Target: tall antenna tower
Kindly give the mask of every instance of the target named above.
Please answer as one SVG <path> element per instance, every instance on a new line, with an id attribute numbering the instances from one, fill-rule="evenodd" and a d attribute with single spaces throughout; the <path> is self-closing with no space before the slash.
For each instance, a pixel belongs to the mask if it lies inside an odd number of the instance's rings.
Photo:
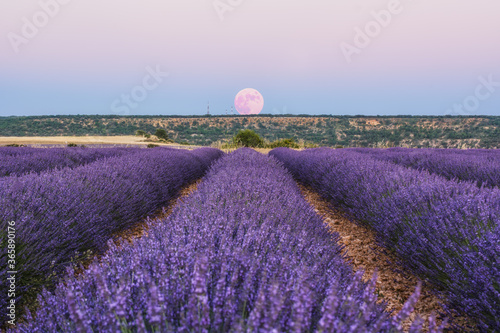
<path id="1" fill-rule="evenodd" d="M 234 110 L 232 105 L 231 108 L 231 115 L 234 115 Z"/>
<path id="2" fill-rule="evenodd" d="M 210 110 L 209 101 L 207 104 L 207 114 L 209 117 L 210 113 Z"/>

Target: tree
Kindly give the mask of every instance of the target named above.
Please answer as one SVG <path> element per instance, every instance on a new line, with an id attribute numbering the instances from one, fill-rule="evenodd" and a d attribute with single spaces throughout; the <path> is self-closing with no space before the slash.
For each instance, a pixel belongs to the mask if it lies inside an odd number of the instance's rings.
<path id="1" fill-rule="evenodd" d="M 260 137 L 261 136 L 252 130 L 247 130 L 249 129 L 245 130 L 240 130 L 237 134 L 233 139 L 234 143 L 241 145 L 245 147 L 254 147 L 252 148 L 264 147 L 264 140 Z"/>
<path id="2" fill-rule="evenodd" d="M 164 140 L 168 140 L 169 138 L 168 133 L 163 129 L 157 129 L 155 133 L 155 136 L 159 139 Z"/>
<path id="3" fill-rule="evenodd" d="M 293 138 L 289 138 L 291 139 L 283 139 L 272 142 L 268 145 L 268 148 L 287 147 L 288 148 L 300 148 L 298 144 L 295 142 Z"/>

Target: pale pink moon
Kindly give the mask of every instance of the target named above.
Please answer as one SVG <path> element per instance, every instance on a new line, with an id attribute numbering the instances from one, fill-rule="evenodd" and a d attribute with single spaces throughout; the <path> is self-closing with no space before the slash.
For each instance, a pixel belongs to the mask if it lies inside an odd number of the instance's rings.
<path id="1" fill-rule="evenodd" d="M 258 114 L 262 111 L 264 105 L 264 101 L 263 96 L 256 90 L 251 88 L 247 88 L 242 90 L 236 95 L 235 100 L 235 105 L 236 109 L 239 113 L 243 115 Z"/>

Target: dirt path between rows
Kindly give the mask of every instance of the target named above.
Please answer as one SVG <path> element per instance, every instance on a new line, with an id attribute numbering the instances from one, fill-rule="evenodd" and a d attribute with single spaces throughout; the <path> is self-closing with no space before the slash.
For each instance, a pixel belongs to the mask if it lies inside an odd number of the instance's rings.
<path id="1" fill-rule="evenodd" d="M 196 190 L 202 179 L 201 178 L 183 187 L 177 194 L 176 197 L 166 204 L 164 207 L 148 218 L 144 218 L 136 223 L 131 227 L 115 233 L 112 238 L 116 246 L 121 246 L 125 241 L 132 244 L 135 239 L 140 238 L 145 235 L 147 235 L 148 225 L 148 221 L 156 221 L 168 217 L 176 206 L 180 204 L 186 197 Z M 83 260 L 75 269 L 75 276 L 83 273 L 88 268 L 90 264 L 96 260 L 100 261 L 101 257 L 105 254 L 93 254 L 90 258 Z"/>
<path id="2" fill-rule="evenodd" d="M 396 267 L 393 263 L 398 260 L 394 257 L 384 253 L 382 248 L 375 242 L 375 233 L 371 230 L 353 223 L 339 212 L 335 212 L 330 209 L 328 202 L 323 199 L 313 190 L 299 184 L 299 188 L 305 198 L 328 225 L 332 231 L 339 233 L 341 238 L 340 242 L 345 248 L 345 252 L 350 264 L 355 271 L 362 269 L 365 271 L 364 280 L 369 281 L 377 269 L 378 278 L 376 288 L 379 298 L 387 303 L 387 309 L 396 314 L 401 310 L 406 300 L 412 295 L 419 280 L 410 274 L 402 274 L 395 271 L 401 271 L 401 267 Z M 403 325 L 406 332 L 417 315 L 428 321 L 429 315 L 436 315 L 442 311 L 439 300 L 431 291 L 429 287 L 424 285 L 418 302 L 410 318 Z M 175 207 L 184 201 L 186 197 L 196 190 L 201 180 L 200 179 L 183 188 L 173 200 L 160 212 L 148 220 L 157 220 L 165 218 L 170 215 Z M 125 241 L 131 242 L 147 234 L 148 219 L 145 219 L 132 227 L 115 235 L 119 239 L 115 241 L 118 245 Z"/>
<path id="3" fill-rule="evenodd" d="M 162 219 L 167 217 L 171 214 L 175 207 L 184 201 L 186 197 L 196 190 L 198 186 L 202 179 L 202 177 L 196 181 L 186 186 L 180 190 L 175 199 L 174 199 L 163 208 L 162 211 L 149 218 L 151 220 L 157 220 Z M 114 242 L 118 245 L 125 240 L 132 243 L 134 239 L 142 237 L 147 232 L 148 222 L 147 224 L 148 219 L 144 219 L 144 220 L 136 224 L 132 227 L 116 234 L 115 237 L 119 238 Z"/>
<path id="4" fill-rule="evenodd" d="M 341 237 L 341 244 L 345 246 L 347 256 L 350 260 L 350 264 L 355 271 L 361 269 L 365 271 L 364 278 L 366 282 L 371 279 L 376 269 L 378 273 L 377 290 L 380 298 L 388 303 L 387 309 L 397 313 L 401 310 L 404 303 L 413 293 L 418 282 L 418 279 L 408 274 L 404 276 L 394 271 L 399 268 L 389 262 L 395 262 L 396 258 L 384 254 L 382 248 L 376 244 L 374 232 L 350 221 L 339 212 L 332 212 L 327 202 L 320 197 L 316 192 L 299 184 L 302 193 L 306 200 L 311 204 L 332 230 L 339 233 Z M 412 315 L 403 328 L 408 329 L 412 320 L 418 315 L 427 320 L 432 313 L 436 314 L 442 311 L 437 297 L 431 293 L 429 287 L 423 286 L 420 298 Z M 170 215 L 174 208 L 193 192 L 197 189 L 201 179 L 181 189 L 176 199 L 159 213 L 150 219 L 154 220 L 162 219 Z M 145 220 L 118 234 L 119 242 L 125 240 L 129 242 L 141 237 L 147 233 L 147 222 Z"/>
<path id="5" fill-rule="evenodd" d="M 335 212 L 330 209 L 328 202 L 321 198 L 321 196 L 309 188 L 299 185 L 302 194 L 329 226 L 332 231 L 339 233 L 341 238 L 340 243 L 345 246 L 345 251 L 351 265 L 355 271 L 362 269 L 365 271 L 364 280 L 369 281 L 377 269 L 378 277 L 376 288 L 380 298 L 388 303 L 387 309 L 396 314 L 401 310 L 406 300 L 412 295 L 419 280 L 410 274 L 402 274 L 394 271 L 402 269 L 390 263 L 398 261 L 395 257 L 385 254 L 380 246 L 375 242 L 375 233 L 371 230 L 353 223 L 339 212 Z M 443 311 L 438 298 L 433 294 L 428 286 L 423 285 L 420 298 L 410 319 L 405 322 L 404 329 L 408 331 L 411 321 L 418 315 L 427 320 L 431 314 L 436 315 Z"/>
<path id="6" fill-rule="evenodd" d="M 346 254 L 354 271 L 362 269 L 365 271 L 364 280 L 369 281 L 377 269 L 378 278 L 376 289 L 380 299 L 387 302 L 387 309 L 396 314 L 401 310 L 405 302 L 413 293 L 419 280 L 410 274 L 402 274 L 395 271 L 402 269 L 392 264 L 398 260 L 394 257 L 384 253 L 383 248 L 376 244 L 374 232 L 368 228 L 357 225 L 338 212 L 330 210 L 328 202 L 321 198 L 319 194 L 306 187 L 299 185 L 302 194 L 333 231 L 338 233 L 341 237 L 340 243 L 345 247 Z M 432 293 L 429 287 L 423 285 L 420 298 L 411 317 L 406 321 L 403 327 L 407 331 L 417 314 L 427 321 L 430 315 L 442 312 L 439 299 Z M 184 201 L 186 197 L 196 190 L 201 180 L 201 178 L 182 189 L 174 200 L 163 209 L 161 213 L 156 214 L 151 220 L 157 220 L 165 218 L 170 215 L 175 207 Z M 116 235 L 120 238 L 117 243 L 125 241 L 131 242 L 147 234 L 147 219 Z"/>

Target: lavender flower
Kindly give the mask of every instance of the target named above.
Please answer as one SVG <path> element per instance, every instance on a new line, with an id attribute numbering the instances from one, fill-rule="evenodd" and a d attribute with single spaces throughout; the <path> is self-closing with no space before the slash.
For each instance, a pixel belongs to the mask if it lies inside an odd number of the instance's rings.
<path id="1" fill-rule="evenodd" d="M 95 262 L 79 277 L 67 276 L 68 281 L 82 290 L 82 294 L 75 295 L 76 301 L 85 306 L 86 329 L 103 332 L 114 331 L 101 328 L 113 315 L 106 305 L 121 298 L 113 291 L 109 300 L 105 291 L 99 291 L 103 276 L 110 291 L 115 290 L 124 280 L 127 292 L 127 310 L 119 328 L 124 331 L 208 332 L 255 332 L 326 331 L 333 327 L 335 332 L 395 332 L 399 331 L 382 305 L 377 304 L 372 285 L 364 283 L 361 279 L 362 272 L 355 274 L 342 256 L 337 234 L 332 236 L 322 220 L 304 199 L 291 175 L 274 159 L 248 149 L 241 149 L 218 160 L 214 163 L 196 191 L 175 208 L 169 216 L 149 226 L 148 234 L 131 244 L 125 243 L 121 248 L 111 247 L 99 262 Z M 13 330 L 17 332 L 47 331 L 49 327 L 56 332 L 75 332 L 77 323 L 73 320 L 68 321 L 70 311 L 64 292 L 69 285 L 60 283 L 53 293 L 45 290 L 40 297 L 40 307 L 30 320 Z"/>
<path id="2" fill-rule="evenodd" d="M 69 264 L 88 258 L 89 253 L 103 253 L 108 247 L 108 241 L 118 232 L 134 225 L 169 203 L 183 186 L 203 176 L 213 161 L 221 157 L 223 153 L 217 149 L 204 148 L 192 151 L 168 149 L 108 149 L 82 150 L 81 154 L 87 156 L 87 163 L 93 158 L 97 161 L 73 168 L 66 168 L 16 176 L 0 177 L 0 230 L 7 230 L 7 221 L 16 221 L 16 250 L 18 275 L 24 277 L 17 282 L 17 305 L 20 310 L 25 304 L 25 294 L 34 295 L 44 287 L 52 288 Z M 0 275 L 4 277 L 7 270 L 6 233 L 0 232 Z M 7 279 L 0 279 L 0 294 L 7 295 Z M 36 153 L 54 157 L 58 151 L 38 149 Z M 0 297 L 0 308 L 6 308 L 7 297 Z M 0 326 L 6 321 L 4 310 L 0 315 Z M 99 282 L 104 298 L 106 293 L 102 278 Z"/>
<path id="3" fill-rule="evenodd" d="M 279 147 L 269 153 L 282 163 L 297 180 L 312 187 L 331 203 L 332 207 L 343 210 L 354 221 L 368 226 L 376 231 L 378 243 L 397 254 L 401 264 L 425 281 L 433 284 L 445 303 L 445 309 L 450 316 L 457 312 L 474 320 L 479 330 L 487 332 L 500 330 L 500 235 L 500 191 L 498 184 L 500 154 L 495 151 L 446 151 L 395 149 L 387 150 L 349 149 L 337 150 L 322 148 L 299 152 Z"/>

